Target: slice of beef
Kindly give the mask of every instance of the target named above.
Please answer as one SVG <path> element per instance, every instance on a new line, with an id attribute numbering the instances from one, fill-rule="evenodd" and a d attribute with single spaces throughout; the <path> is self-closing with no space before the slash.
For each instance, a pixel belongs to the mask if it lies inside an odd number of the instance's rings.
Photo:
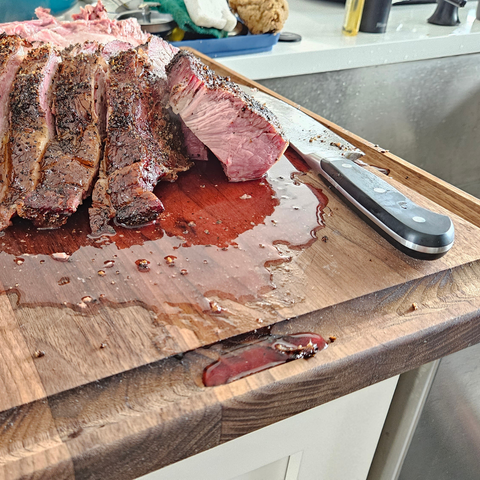
<path id="1" fill-rule="evenodd" d="M 224 171 L 231 182 L 259 179 L 281 156 L 287 148 L 288 143 L 276 117 L 270 111 L 244 92 L 228 79 L 217 75 L 193 55 L 186 51 L 179 51 L 167 67 L 168 85 L 171 93 L 170 105 L 175 113 L 179 114 L 187 126 L 217 157 L 223 163 Z"/>
<path id="2" fill-rule="evenodd" d="M 153 194 L 153 189 L 161 177 L 174 179 L 178 170 L 187 168 L 188 162 L 179 149 L 181 142 L 177 137 L 182 131 L 170 122 L 169 114 L 163 106 L 166 83 L 156 72 L 156 68 L 143 51 L 130 50 L 122 51 L 110 58 L 107 85 L 107 131 L 104 156 L 101 165 L 99 175 L 92 197 L 92 206 L 89 212 L 92 235 L 113 234 L 113 229 L 107 224 L 113 217 L 116 223 L 126 226 L 140 226 L 155 221 L 163 210 L 162 202 Z"/>
<path id="3" fill-rule="evenodd" d="M 160 77 L 166 79 L 166 68 L 175 55 L 179 50 L 178 48 L 158 37 L 152 35 L 145 43 L 137 47 L 137 51 L 138 51 L 146 55 L 150 60 L 156 74 Z"/>
<path id="4" fill-rule="evenodd" d="M 201 160 L 205 161 L 208 160 L 208 150 L 206 147 L 186 125 L 180 117 L 181 124 L 184 140 L 184 144 L 188 157 L 192 160 Z"/>
<path id="5" fill-rule="evenodd" d="M 5 160 L 6 146 L 8 140 L 7 135 L 9 128 L 9 116 L 8 111 L 9 97 L 15 76 L 27 52 L 27 49 L 32 46 L 19 37 L 0 34 L 0 202 L 3 198 L 6 190 L 6 174 L 5 170 L 6 164 Z"/>
<path id="6" fill-rule="evenodd" d="M 149 59 L 151 66 L 151 70 L 156 76 L 155 82 L 156 86 L 151 90 L 151 103 L 152 107 L 149 112 L 149 122 L 152 127 L 152 132 L 161 149 L 166 155 L 165 165 L 167 169 L 166 174 L 160 178 L 165 181 L 176 181 L 178 173 L 188 170 L 192 164 L 189 160 L 184 144 L 183 131 L 180 117 L 174 114 L 167 106 L 169 98 L 169 93 L 167 85 L 166 67 L 179 49 L 166 42 L 159 37 L 151 36 L 147 43 L 137 47 L 137 51 Z"/>
<path id="7" fill-rule="evenodd" d="M 18 202 L 18 212 L 20 216 L 30 219 L 38 228 L 57 228 L 65 223 L 70 215 L 74 213 L 92 189 L 93 183 L 96 177 L 103 152 L 102 141 L 105 131 L 105 116 L 104 99 L 106 70 L 107 66 L 100 53 L 98 44 L 91 42 L 65 50 L 62 55 L 62 61 L 54 78 L 52 89 L 52 110 L 55 116 L 56 137 L 49 142 L 40 165 L 40 179 L 35 189 L 26 195 L 23 201 Z"/>
<path id="8" fill-rule="evenodd" d="M 54 125 L 52 113 L 49 104 L 49 93 L 51 82 L 61 58 L 51 45 L 47 44 L 30 50 L 23 61 L 15 77 L 9 102 L 10 124 L 6 149 L 7 190 L 0 208 L 0 231 L 9 226 L 11 217 L 16 213 L 18 203 L 31 191 L 36 187 L 40 176 L 40 164 L 49 140 L 54 137 Z"/>
<path id="9" fill-rule="evenodd" d="M 120 52 L 127 51 L 133 48 L 133 47 L 130 43 L 119 40 L 115 40 L 110 42 L 103 46 L 101 53 L 107 63 L 110 59 L 110 58 L 120 53 Z"/>
<path id="10" fill-rule="evenodd" d="M 167 85 L 166 67 L 179 49 L 158 37 L 151 36 L 146 43 L 135 49 L 150 61 L 150 70 L 155 76 L 155 87 L 151 89 L 151 106 L 148 119 L 152 128 L 152 132 L 161 149 L 166 155 L 165 165 L 167 168 L 167 172 L 160 180 L 175 181 L 178 173 L 189 169 L 191 165 L 187 158 L 183 140 L 183 132 L 181 126 L 181 119 L 167 107 L 169 96 Z"/>

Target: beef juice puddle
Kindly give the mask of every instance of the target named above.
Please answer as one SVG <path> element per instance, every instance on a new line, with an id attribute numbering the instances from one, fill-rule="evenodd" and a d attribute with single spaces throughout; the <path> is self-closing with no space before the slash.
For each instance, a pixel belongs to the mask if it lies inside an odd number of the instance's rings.
<path id="1" fill-rule="evenodd" d="M 89 238 L 87 205 L 83 205 L 64 227 L 50 231 L 38 231 L 28 222 L 18 218 L 0 239 L 0 281 L 6 293 L 16 293 L 18 306 L 30 307 L 41 306 L 67 307 L 87 315 L 107 306 L 141 305 L 155 313 L 160 321 L 168 322 L 171 315 L 207 316 L 232 333 L 238 333 L 221 301 L 228 301 L 243 304 L 261 299 L 263 294 L 275 288 L 269 266 L 282 264 L 289 260 L 284 250 L 301 252 L 316 240 L 315 232 L 323 226 L 322 212 L 328 201 L 320 190 L 302 183 L 303 166 L 294 153 L 289 151 L 261 180 L 239 183 L 228 183 L 218 161 L 199 162 L 174 183 L 161 183 L 155 191 L 166 207 L 158 223 L 134 230 L 116 227 L 117 235 L 100 240 Z"/>

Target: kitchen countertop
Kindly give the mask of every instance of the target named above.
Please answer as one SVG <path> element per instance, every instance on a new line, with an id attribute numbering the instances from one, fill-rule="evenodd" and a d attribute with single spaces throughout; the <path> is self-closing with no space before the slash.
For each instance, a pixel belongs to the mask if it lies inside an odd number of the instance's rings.
<path id="1" fill-rule="evenodd" d="M 360 32 L 356 37 L 345 37 L 341 32 L 344 16 L 344 4 L 320 0 L 289 0 L 290 13 L 283 31 L 297 33 L 302 36 L 302 41 L 297 43 L 279 42 L 270 52 L 217 58 L 220 63 L 253 80 L 292 76 L 420 60 L 480 52 L 480 21 L 476 20 L 477 2 L 468 2 L 465 7 L 459 9 L 460 26 L 446 27 L 428 24 L 427 20 L 435 10 L 435 4 L 415 5 L 395 5 L 391 8 L 386 34 L 372 34 Z M 104 4 L 113 19 L 116 6 L 113 0 L 104 0 Z M 80 1 L 75 7 L 59 18 L 69 19 L 72 12 L 77 12 L 84 2 Z"/>
<path id="2" fill-rule="evenodd" d="M 278 43 L 271 52 L 249 55 L 226 57 L 218 59 L 222 64 L 254 80 L 307 74 L 427 59 L 480 52 L 480 21 L 475 21 L 477 2 L 468 2 L 466 7 L 458 9 L 461 23 L 458 27 L 442 27 L 427 23 L 427 18 L 431 16 L 435 8 L 435 4 L 392 6 L 386 34 L 359 33 L 356 37 L 347 37 L 342 35 L 341 31 L 344 15 L 344 5 L 320 0 L 289 0 L 290 14 L 283 31 L 299 33 L 304 38 L 298 43 Z"/>

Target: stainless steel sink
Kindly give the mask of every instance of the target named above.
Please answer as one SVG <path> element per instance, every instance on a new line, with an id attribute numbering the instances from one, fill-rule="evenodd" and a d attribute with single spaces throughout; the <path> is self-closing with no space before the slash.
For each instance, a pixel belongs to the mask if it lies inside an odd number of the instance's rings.
<path id="1" fill-rule="evenodd" d="M 478 144 L 480 125 L 480 54 L 476 54 L 412 62 L 275 79 L 261 80 L 262 84 L 357 134 L 391 151 L 399 156 L 475 196 L 480 197 L 480 151 Z"/>

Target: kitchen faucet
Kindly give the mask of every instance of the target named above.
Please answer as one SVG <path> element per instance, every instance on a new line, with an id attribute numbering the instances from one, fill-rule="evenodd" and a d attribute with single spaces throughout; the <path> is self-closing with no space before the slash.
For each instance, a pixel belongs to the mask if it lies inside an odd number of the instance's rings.
<path id="1" fill-rule="evenodd" d="M 455 26 L 461 23 L 458 17 L 458 7 L 464 7 L 468 0 L 437 0 L 437 6 L 435 11 L 431 17 L 427 21 L 432 24 L 447 26 Z"/>

